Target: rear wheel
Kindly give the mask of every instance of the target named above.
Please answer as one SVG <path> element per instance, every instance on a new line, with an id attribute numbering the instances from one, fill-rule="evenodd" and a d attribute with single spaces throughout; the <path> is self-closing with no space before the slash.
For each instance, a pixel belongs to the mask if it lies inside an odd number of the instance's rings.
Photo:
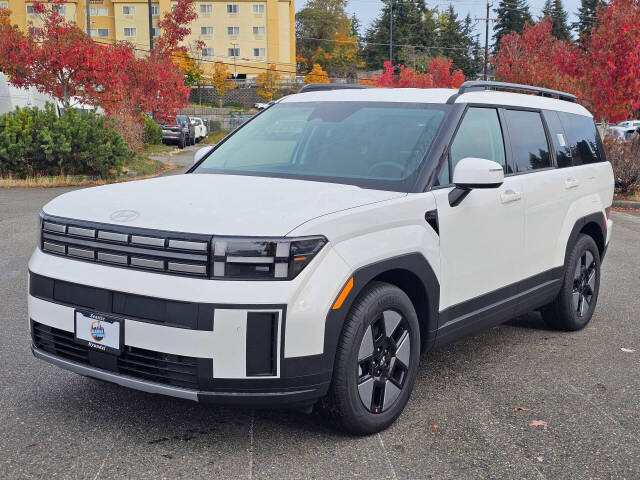
<path id="1" fill-rule="evenodd" d="M 181 136 L 181 137 L 178 145 L 180 149 L 184 149 L 186 144 L 184 135 Z"/>
<path id="2" fill-rule="evenodd" d="M 564 280 L 560 292 L 554 301 L 542 310 L 543 319 L 550 327 L 570 331 L 582 329 L 589 323 L 595 309 L 599 292 L 600 274 L 600 260 L 599 251 L 595 242 L 590 236 L 580 234 L 569 256 L 565 270 Z"/>
<path id="3" fill-rule="evenodd" d="M 402 412 L 410 396 L 415 380 L 420 357 L 420 334 L 417 316 L 411 301 L 403 291 L 390 284 L 375 282 L 365 289 L 354 304 L 346 320 L 336 354 L 333 382 L 328 399 L 329 407 L 342 427 L 350 433 L 361 435 L 372 434 L 390 426 Z"/>

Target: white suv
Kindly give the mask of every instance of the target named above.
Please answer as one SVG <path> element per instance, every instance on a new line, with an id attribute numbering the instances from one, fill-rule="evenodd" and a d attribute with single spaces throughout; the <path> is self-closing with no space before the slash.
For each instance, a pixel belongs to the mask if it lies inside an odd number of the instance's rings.
<path id="1" fill-rule="evenodd" d="M 615 182 L 591 114 L 566 93 L 492 82 L 467 82 L 459 89 L 351 89 L 323 91 L 321 86 L 290 96 L 261 113 L 202 155 L 187 174 L 84 189 L 61 195 L 43 207 L 41 243 L 29 262 L 29 315 L 34 355 L 71 371 L 137 389 L 205 402 L 286 406 L 308 409 L 317 402 L 351 433 L 366 434 L 386 428 L 400 415 L 411 394 L 421 353 L 538 308 L 551 326 L 574 331 L 588 324 L 597 303 L 602 260 L 612 233 L 609 213 Z"/>

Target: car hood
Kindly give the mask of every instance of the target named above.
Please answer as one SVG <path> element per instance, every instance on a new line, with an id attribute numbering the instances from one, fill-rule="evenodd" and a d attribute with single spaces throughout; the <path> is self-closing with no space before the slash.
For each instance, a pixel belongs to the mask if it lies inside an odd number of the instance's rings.
<path id="1" fill-rule="evenodd" d="M 72 219 L 134 227 L 193 233 L 248 236 L 283 236 L 308 220 L 335 212 L 406 195 L 406 193 L 364 189 L 356 186 L 299 180 L 248 176 L 205 174 L 186 174 L 100 186 L 74 191 L 62 195 L 49 202 L 43 209 L 45 214 Z"/>

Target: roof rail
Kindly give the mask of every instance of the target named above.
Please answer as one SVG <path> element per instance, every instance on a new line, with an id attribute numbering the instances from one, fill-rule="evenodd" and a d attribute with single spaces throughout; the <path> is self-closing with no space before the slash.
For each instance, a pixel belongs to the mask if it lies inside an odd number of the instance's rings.
<path id="1" fill-rule="evenodd" d="M 461 94 L 469 92 L 493 89 L 498 90 L 512 90 L 537 93 L 542 96 L 549 97 L 557 97 L 558 99 L 573 102 L 577 102 L 577 98 L 575 95 L 560 91 L 526 85 L 493 81 L 465 81 L 459 89 L 458 94 Z"/>
<path id="2" fill-rule="evenodd" d="M 311 83 L 313 84 L 308 84 L 302 87 L 298 92 L 299 93 L 311 92 L 316 91 L 325 91 L 345 89 L 361 89 L 368 88 L 367 86 L 351 84 L 331 83 Z"/>

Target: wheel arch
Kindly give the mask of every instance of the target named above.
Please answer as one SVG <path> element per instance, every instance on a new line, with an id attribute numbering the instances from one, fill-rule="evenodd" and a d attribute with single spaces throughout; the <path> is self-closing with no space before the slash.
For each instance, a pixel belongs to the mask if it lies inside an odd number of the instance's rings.
<path id="1" fill-rule="evenodd" d="M 440 289 L 439 282 L 432 268 L 424 256 L 420 253 L 411 253 L 376 262 L 359 268 L 353 273 L 353 288 L 340 308 L 336 310 L 331 309 L 326 317 L 324 347 L 324 353 L 332 369 L 338 342 L 341 335 L 345 320 L 357 298 L 371 282 L 380 281 L 392 284 L 403 290 L 409 297 L 414 305 L 420 324 L 422 350 L 428 350 L 435 342 L 438 320 Z"/>
<path id="2" fill-rule="evenodd" d="M 605 251 L 606 233 L 605 227 L 606 221 L 603 212 L 597 212 L 583 217 L 577 220 L 574 225 L 568 239 L 565 251 L 564 262 L 565 267 L 570 253 L 580 234 L 585 234 L 593 238 L 598 248 L 601 259 Z"/>

